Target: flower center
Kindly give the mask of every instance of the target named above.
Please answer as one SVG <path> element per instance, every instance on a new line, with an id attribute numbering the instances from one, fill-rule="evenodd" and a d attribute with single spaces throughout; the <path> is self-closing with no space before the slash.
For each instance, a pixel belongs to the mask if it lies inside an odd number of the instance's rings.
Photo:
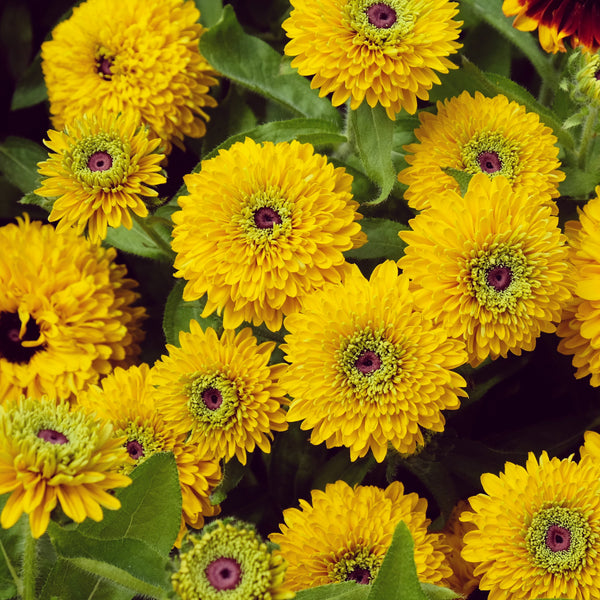
<path id="1" fill-rule="evenodd" d="M 383 557 L 373 554 L 369 548 L 359 547 L 344 552 L 336 557 L 328 570 L 329 578 L 331 582 L 335 582 L 354 581 L 360 584 L 368 585 L 377 574 L 382 562 Z"/>
<path id="2" fill-rule="evenodd" d="M 65 435 L 55 430 L 49 429 L 43 429 L 38 432 L 37 437 L 43 440 L 52 444 L 67 444 L 69 441 Z"/>
<path id="3" fill-rule="evenodd" d="M 241 583 L 241 569 L 240 565 L 235 559 L 231 558 L 221 557 L 211 562 L 205 569 L 205 573 L 211 586 L 217 590 L 228 590 L 235 589 Z"/>
<path id="4" fill-rule="evenodd" d="M 494 173 L 501 170 L 502 165 L 499 157 L 496 152 L 492 152 L 484 151 L 479 154 L 477 158 L 480 167 L 483 172 L 488 173 Z"/>
<path id="5" fill-rule="evenodd" d="M 260 207 L 254 214 L 254 221 L 256 225 L 259 229 L 272 229 L 275 224 L 281 224 L 282 220 L 280 216 L 276 211 L 269 207 Z"/>
<path id="6" fill-rule="evenodd" d="M 88 162 L 88 168 L 92 171 L 106 171 L 112 167 L 112 159 L 111 155 L 106 152 L 100 151 L 94 153 L 89 157 Z"/>
<path id="7" fill-rule="evenodd" d="M 503 291 L 509 286 L 512 280 L 512 276 L 510 268 L 503 266 L 498 266 L 489 270 L 487 274 L 487 283 L 497 291 Z"/>
<path id="8" fill-rule="evenodd" d="M 381 367 L 382 362 L 378 355 L 374 351 L 367 350 L 360 355 L 356 362 L 356 368 L 363 374 L 371 373 L 377 370 Z"/>
<path id="9" fill-rule="evenodd" d="M 365 584 L 365 585 L 370 583 L 371 577 L 369 570 L 364 568 L 356 567 L 352 572 L 348 574 L 347 579 L 349 581 L 354 581 L 360 584 Z"/>
<path id="10" fill-rule="evenodd" d="M 369 23 L 374 26 L 380 29 L 386 29 L 392 26 L 396 22 L 397 18 L 396 13 L 392 7 L 384 3 L 378 3 L 370 6 L 366 11 Z"/>
<path id="11" fill-rule="evenodd" d="M 111 80 L 113 74 L 111 68 L 113 62 L 113 58 L 100 54 L 96 60 L 96 71 L 101 78 L 107 80 Z"/>
<path id="12" fill-rule="evenodd" d="M 126 445 L 126 449 L 129 455 L 132 459 L 137 460 L 144 456 L 145 454 L 143 445 L 137 440 L 129 440 Z"/>
<path id="13" fill-rule="evenodd" d="M 551 525 L 548 529 L 546 536 L 546 545 L 553 552 L 564 551 L 569 549 L 571 542 L 571 535 L 569 530 L 558 525 Z"/>
<path id="14" fill-rule="evenodd" d="M 221 406 L 223 402 L 223 398 L 221 393 L 218 389 L 214 388 L 208 388 L 202 392 L 202 399 L 206 407 L 210 410 L 216 410 Z"/>
<path id="15" fill-rule="evenodd" d="M 40 329 L 35 320 L 30 318 L 27 322 L 23 336 L 20 335 L 22 328 L 21 319 L 17 313 L 4 312 L 0 312 L 0 356 L 9 362 L 19 364 L 28 363 L 33 356 L 39 351 L 45 349 L 45 344 L 40 341 Z"/>

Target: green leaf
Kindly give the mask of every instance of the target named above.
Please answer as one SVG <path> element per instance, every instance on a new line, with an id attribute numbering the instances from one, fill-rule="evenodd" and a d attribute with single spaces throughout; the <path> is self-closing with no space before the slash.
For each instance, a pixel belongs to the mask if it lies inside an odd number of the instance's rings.
<path id="1" fill-rule="evenodd" d="M 385 556 L 378 574 L 371 587 L 372 588 L 367 600 L 427 600 L 427 596 L 423 592 L 417 575 L 413 552 L 414 544 L 409 530 L 404 522 L 400 521 L 396 527 L 390 547 Z"/>
<path id="2" fill-rule="evenodd" d="M 246 472 L 246 467 L 239 462 L 235 456 L 223 466 L 223 477 L 221 481 L 211 494 L 210 498 L 212 505 L 220 504 L 224 502 L 231 491 L 237 487 Z"/>
<path id="3" fill-rule="evenodd" d="M 473 176 L 472 174 L 467 172 L 448 167 L 449 168 L 442 168 L 443 172 L 453 177 L 459 185 L 460 189 L 461 195 L 464 196 L 468 188 L 469 183 Z"/>
<path id="4" fill-rule="evenodd" d="M 179 345 L 179 332 L 189 332 L 190 328 L 190 320 L 195 319 L 205 331 L 207 327 L 211 327 L 218 332 L 222 331 L 222 322 L 221 317 L 214 313 L 204 319 L 200 317 L 206 303 L 206 295 L 199 299 L 191 301 L 187 301 L 183 300 L 183 291 L 186 284 L 185 280 L 177 280 L 167 299 L 163 319 L 163 330 L 168 344 Z"/>
<path id="5" fill-rule="evenodd" d="M 19 79 L 12 98 L 11 110 L 17 110 L 37 105 L 47 99 L 47 90 L 41 66 L 41 56 L 39 53 Z"/>
<path id="6" fill-rule="evenodd" d="M 331 104 L 329 100 L 318 97 L 317 91 L 311 89 L 309 81 L 290 67 L 286 59 L 265 42 L 244 32 L 237 20 L 231 5 L 225 5 L 220 21 L 201 36 L 200 48 L 203 55 L 212 67 L 232 81 L 282 105 L 294 114 L 301 116 L 327 119 L 339 123 L 341 119 L 339 112 Z"/>
<path id="7" fill-rule="evenodd" d="M 561 196 L 578 197 L 586 197 L 593 192 L 599 181 L 599 172 L 590 172 L 574 167 L 563 166 L 561 169 L 566 174 L 566 178 L 559 184 L 559 191 Z"/>
<path id="8" fill-rule="evenodd" d="M 221 16 L 223 9 L 223 4 L 222 0 L 195 0 L 196 6 L 200 12 L 200 22 L 206 27 L 211 27 L 216 24 Z"/>
<path id="9" fill-rule="evenodd" d="M 19 200 L 19 204 L 32 205 L 38 206 L 45 210 L 49 213 L 52 209 L 54 201 L 44 197 L 39 196 L 32 192 L 28 192 Z"/>
<path id="10" fill-rule="evenodd" d="M 123 538 L 138 540 L 147 544 L 157 553 L 167 555 L 171 549 L 179 531 L 181 520 L 181 494 L 177 467 L 172 453 L 159 453 L 152 456 L 134 469 L 131 474 L 132 484 L 118 491 L 116 495 L 122 505 L 120 509 L 115 511 L 105 510 L 103 521 L 97 522 L 87 518 L 77 529 L 84 536 L 101 540 L 119 540 Z"/>
<path id="11" fill-rule="evenodd" d="M 17 585 L 20 585 L 20 571 L 24 547 L 24 541 L 25 537 L 30 535 L 28 519 L 26 515 L 22 515 L 15 525 L 8 529 L 0 528 L 0 600 L 9 600 L 17 595 Z M 10 494 L 4 494 L 0 499 L 0 512 L 2 511 Z"/>
<path id="12" fill-rule="evenodd" d="M 463 596 L 447 588 L 438 586 L 431 584 L 425 583 L 421 583 L 421 588 L 428 600 L 452 600 L 460 598 L 463 598 Z"/>
<path id="13" fill-rule="evenodd" d="M 295 600 L 366 600 L 369 594 L 371 586 L 367 585 L 362 585 L 355 582 L 344 582 L 340 583 L 334 583 L 303 590 L 296 592 Z"/>
<path id="14" fill-rule="evenodd" d="M 403 256 L 406 243 L 399 238 L 398 232 L 409 228 L 401 223 L 382 218 L 373 218 L 369 217 L 359 220 L 362 230 L 366 233 L 368 240 L 366 244 L 359 248 L 349 250 L 344 253 L 346 258 L 357 259 L 386 259 L 397 260 Z"/>
<path id="15" fill-rule="evenodd" d="M 40 177 L 37 170 L 37 163 L 46 160 L 48 157 L 46 150 L 34 142 L 25 138 L 15 137 L 8 137 L 0 146 L 0 171 L 3 172 L 8 181 L 24 193 L 27 194 L 40 186 Z"/>
<path id="16" fill-rule="evenodd" d="M 367 204 L 374 205 L 383 202 L 389 195 L 396 181 L 396 172 L 392 160 L 392 156 L 394 132 L 394 121 L 390 120 L 386 113 L 385 108 L 378 104 L 373 108 L 369 107 L 367 103 L 363 102 L 356 111 L 350 111 L 349 118 L 349 130 L 367 175 L 380 187 L 379 197 Z"/>

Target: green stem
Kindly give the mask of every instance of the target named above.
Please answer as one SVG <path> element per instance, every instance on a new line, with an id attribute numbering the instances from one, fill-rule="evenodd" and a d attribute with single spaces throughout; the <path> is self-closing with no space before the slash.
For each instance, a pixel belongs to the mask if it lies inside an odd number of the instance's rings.
<path id="1" fill-rule="evenodd" d="M 36 594 L 35 585 L 36 577 L 36 549 L 37 541 L 33 536 L 29 530 L 25 542 L 23 561 L 23 600 L 36 600 Z"/>
<path id="2" fill-rule="evenodd" d="M 588 114 L 584 122 L 578 153 L 578 167 L 583 170 L 585 170 L 589 149 L 594 136 L 597 122 L 598 112 L 598 107 L 594 106 L 590 106 Z"/>
<path id="3" fill-rule="evenodd" d="M 174 259 L 175 254 L 169 244 L 155 231 L 153 227 L 148 224 L 145 219 L 140 217 L 134 213 L 132 213 L 133 219 L 162 252 L 171 259 Z"/>

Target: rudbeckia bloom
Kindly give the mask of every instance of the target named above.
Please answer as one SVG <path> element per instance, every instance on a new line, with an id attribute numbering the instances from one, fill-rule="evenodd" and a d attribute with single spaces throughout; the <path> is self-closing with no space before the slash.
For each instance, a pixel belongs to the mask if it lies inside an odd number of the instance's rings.
<path id="1" fill-rule="evenodd" d="M 52 39 L 42 44 L 42 66 L 49 97 L 52 122 L 55 129 L 60 129 L 86 113 L 94 112 L 99 105 L 114 113 L 133 111 L 163 142 L 168 153 L 172 142 L 181 145 L 184 136 L 201 137 L 206 132 L 204 107 L 214 107 L 217 103 L 209 94 L 209 88 L 217 83 L 215 73 L 199 52 L 199 39 L 204 29 L 198 22 L 200 14 L 192 0 L 88 0 L 73 9 L 72 16 L 56 26 L 52 33 Z"/>
<path id="2" fill-rule="evenodd" d="M 182 210 L 172 215 L 174 224 L 172 246 L 177 255 L 175 260 L 176 276 L 187 280 L 183 295 L 184 300 L 194 300 L 208 293 L 203 318 L 217 310 L 223 317 L 224 328 L 236 328 L 244 321 L 265 325 L 272 330 L 280 330 L 283 315 L 298 310 L 304 297 L 328 282 L 339 282 L 350 268 L 342 253 L 365 243 L 366 239 L 356 221 L 361 218 L 351 194 L 352 177 L 342 168 L 335 168 L 323 155 L 315 154 L 312 145 L 295 142 L 274 144 L 270 142 L 259 144 L 248 138 L 202 164 L 201 172 L 187 175 L 184 179 L 190 195 L 177 199 Z"/>
<path id="3" fill-rule="evenodd" d="M 130 211 L 141 217 L 146 217 L 148 211 L 142 197 L 156 196 L 157 192 L 149 186 L 165 183 L 166 179 L 160 172 L 160 162 L 164 155 L 154 152 L 161 140 L 149 140 L 147 130 L 137 125 L 134 115 L 112 115 L 104 111 L 75 121 L 60 132 L 48 130 L 49 139 L 45 143 L 52 152 L 47 160 L 38 164 L 39 173 L 44 177 L 42 186 L 34 192 L 43 197 L 56 198 L 48 220 L 58 222 L 56 229 L 61 232 L 73 225 L 79 234 L 88 226 L 89 238 L 94 242 L 103 240 L 106 236 L 107 226 L 116 227 L 122 224 L 129 229 L 133 226 Z"/>
<path id="4" fill-rule="evenodd" d="M 293 11 L 282 26 L 290 39 L 284 50 L 286 54 L 295 57 L 291 64 L 301 75 L 312 76 L 311 88 L 320 88 L 320 97 L 332 93 L 332 104 L 337 106 L 350 99 L 350 109 L 356 109 L 365 100 L 372 108 L 379 102 L 392 120 L 402 108 L 412 114 L 417 110 L 417 99 L 427 100 L 432 86 L 440 83 L 437 73 L 445 73 L 456 66 L 447 58 L 461 47 L 457 40 L 461 23 L 452 19 L 458 12 L 457 3 L 444 0 L 292 0 Z"/>
<path id="5" fill-rule="evenodd" d="M 120 508 L 120 501 L 108 492 L 114 488 L 128 486 L 132 480 L 117 471 L 126 459 L 126 454 L 122 446 L 124 440 L 114 437 L 112 426 L 76 407 L 72 409 L 68 404 L 58 404 L 44 396 L 40 399 L 23 397 L 19 400 L 0 405 L 0 494 L 10 493 L 0 518 L 2 528 L 12 527 L 24 512 L 29 515 L 29 521 L 33 537 L 38 538 L 46 531 L 52 510 L 59 504 L 67 516 L 78 523 L 89 517 L 98 522 L 103 518 L 102 507 L 114 510 Z"/>
<path id="6" fill-rule="evenodd" d="M 600 587 L 600 466 L 593 461 L 583 460 L 578 464 L 570 458 L 562 460 L 551 458 L 544 452 L 538 461 L 531 452 L 524 467 L 507 462 L 503 473 L 498 476 L 488 473 L 482 474 L 481 481 L 484 492 L 469 499 L 473 512 L 463 512 L 461 520 L 475 524 L 476 529 L 465 534 L 462 554 L 465 559 L 477 564 L 474 574 L 481 575 L 480 589 L 489 591 L 489 600 L 527 600 L 541 598 L 568 598 L 572 600 L 587 600 L 598 598 Z"/>
<path id="7" fill-rule="evenodd" d="M 574 268 L 573 279 L 573 295 L 563 314 L 563 318 L 556 333 L 562 338 L 558 346 L 558 351 L 566 355 L 573 355 L 572 363 L 576 369 L 575 378 L 581 378 L 591 375 L 590 382 L 593 387 L 600 386 L 600 185 L 596 189 L 596 197 L 588 202 L 586 206 L 579 213 L 579 221 L 568 221 L 565 227 L 570 247 L 570 261 Z"/>
<path id="8" fill-rule="evenodd" d="M 594 51 L 600 47 L 600 6 L 596 0 L 504 0 L 502 8 L 506 16 L 516 16 L 512 26 L 522 31 L 534 31 L 537 27 L 540 43 L 545 51 L 553 53 L 566 51 L 564 40 L 570 40 L 572 47 L 580 45 Z"/>
<path id="9" fill-rule="evenodd" d="M 149 365 L 143 364 L 126 369 L 118 368 L 101 380 L 101 386 L 93 385 L 77 396 L 79 404 L 100 417 L 112 423 L 116 435 L 123 438 L 126 450 L 131 460 L 122 467 L 122 472 L 129 473 L 133 468 L 158 452 L 173 452 L 177 467 L 182 497 L 182 520 L 178 544 L 186 529 L 186 523 L 195 528 L 202 528 L 205 518 L 220 513 L 220 508 L 211 504 L 210 494 L 221 480 L 221 470 L 217 461 L 209 459 L 201 453 L 197 446 L 187 441 L 187 433 L 168 419 L 157 409 L 155 399 L 155 388 L 150 384 Z"/>
<path id="10" fill-rule="evenodd" d="M 443 170 L 449 168 L 471 174 L 484 173 L 493 178 L 502 175 L 507 178 L 515 189 L 523 188 L 535 194 L 546 193 L 553 197 L 559 197 L 558 184 L 566 177 L 559 169 L 557 139 L 549 128 L 542 123 L 536 113 L 526 111 L 525 107 L 515 102 L 510 102 L 502 94 L 489 99 L 477 91 L 473 97 L 465 90 L 457 97 L 437 103 L 437 115 L 425 111 L 419 112 L 420 126 L 414 131 L 419 142 L 405 146 L 406 160 L 409 166 L 399 173 L 398 180 L 409 186 L 405 193 L 405 197 L 411 207 L 420 210 L 429 207 L 431 197 L 440 195 L 449 190 L 459 192 L 460 188 L 455 178 Z"/>
<path id="11" fill-rule="evenodd" d="M 273 432 L 288 429 L 282 405 L 287 404 L 284 390 L 278 382 L 285 365 L 268 365 L 275 342 L 266 342 L 259 345 L 250 328 L 245 328 L 237 334 L 232 330 L 225 330 L 220 339 L 212 328 L 202 329 L 196 321 L 190 321 L 190 332 L 180 332 L 179 339 L 180 347 L 166 345 L 167 353 L 152 367 L 151 380 L 157 387 L 156 405 L 166 418 L 190 434 L 189 444 L 196 444 L 201 455 L 228 460 L 235 455 L 242 464 L 246 464 L 246 452 L 252 452 L 257 445 L 263 452 L 270 452 L 270 441 Z"/>
<path id="12" fill-rule="evenodd" d="M 452 336 L 465 340 L 471 365 L 476 366 L 489 356 L 493 359 L 506 356 L 509 351 L 520 356 L 521 350 L 533 350 L 541 332 L 554 332 L 564 306 L 569 299 L 566 237 L 561 232 L 549 206 L 523 189 L 514 190 L 504 176 L 490 179 L 482 173 L 472 177 L 464 199 L 451 189 L 431 200 L 434 204 L 409 222 L 413 231 L 403 231 L 398 234 L 407 244 L 404 256 L 397 262 L 410 279 L 417 305 L 422 308 L 425 318 L 432 319 Z"/>
<path id="13" fill-rule="evenodd" d="M 84 239 L 70 229 L 59 235 L 51 225 L 31 221 L 26 217 L 17 219 L 18 223 L 0 227 L 0 290 L 0 399 L 17 398 L 22 394 L 36 398 L 45 394 L 57 398 L 71 398 L 117 366 L 129 366 L 140 352 L 139 342 L 144 338 L 141 323 L 145 315 L 145 309 L 134 305 L 139 296 L 134 290 L 138 283 L 126 277 L 126 267 L 114 262 L 117 250 L 103 248 Z"/>
<path id="14" fill-rule="evenodd" d="M 288 421 L 302 420 L 301 429 L 312 429 L 311 442 L 315 444 L 326 442 L 327 447 L 344 446 L 349 448 L 352 461 L 371 451 L 378 462 L 384 461 L 389 446 L 402 453 L 411 453 L 424 444 L 423 430 L 443 432 L 445 421 L 442 410 L 460 408 L 459 396 L 467 396 L 462 388 L 466 383 L 461 376 L 450 370 L 467 362 L 464 344 L 447 336 L 445 330 L 434 326 L 415 309 L 407 277 L 400 275 L 394 261 L 387 261 L 375 269 L 370 280 L 366 280 L 355 265 L 343 285 L 333 285 L 308 297 L 301 311 L 286 318 L 285 327 L 289 333 L 282 348 L 290 365 L 282 378 L 282 383 L 293 399 L 288 414 Z"/>
<path id="15" fill-rule="evenodd" d="M 205 527 L 200 534 L 189 534 L 179 557 L 180 567 L 172 576 L 172 584 L 175 591 L 182 600 L 223 600 L 287 600 L 293 598 L 295 594 L 290 589 L 285 579 L 286 564 L 279 555 L 272 552 L 256 531 L 253 525 L 229 519 L 215 521 Z"/>
<path id="16" fill-rule="evenodd" d="M 441 535 L 427 531 L 430 520 L 426 518 L 427 501 L 414 493 L 405 494 L 402 483 L 395 481 L 384 490 L 373 486 L 356 486 L 352 488 L 342 480 L 326 486 L 325 491 L 315 490 L 311 491 L 311 503 L 300 499 L 300 508 L 290 508 L 283 511 L 284 524 L 279 525 L 281 533 L 273 533 L 268 537 L 281 548 L 279 552 L 288 564 L 286 579 L 295 591 L 327 584 L 346 581 L 368 584 L 376 577 L 391 542 L 396 527 L 400 521 L 404 521 L 414 541 L 414 558 L 420 582 L 435 584 L 451 572 L 445 561 Z"/>

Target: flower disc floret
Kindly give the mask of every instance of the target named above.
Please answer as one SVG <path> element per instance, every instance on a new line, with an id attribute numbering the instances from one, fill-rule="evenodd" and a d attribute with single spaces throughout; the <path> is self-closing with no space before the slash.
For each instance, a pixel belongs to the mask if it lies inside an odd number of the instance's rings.
<path id="1" fill-rule="evenodd" d="M 461 23 L 453 20 L 457 13 L 457 3 L 440 0 L 292 0 L 293 11 L 282 26 L 290 39 L 284 53 L 294 57 L 291 64 L 301 75 L 312 76 L 311 87 L 319 89 L 320 96 L 331 94 L 332 105 L 337 106 L 349 100 L 351 109 L 356 110 L 365 100 L 371 108 L 381 103 L 391 120 L 403 109 L 412 114 L 417 110 L 417 99 L 427 100 L 432 86 L 440 83 L 437 73 L 446 73 L 456 66 L 447 58 L 462 46 L 457 40 Z"/>
<path id="2" fill-rule="evenodd" d="M 176 275 L 187 281 L 183 294 L 184 300 L 195 300 L 206 294 L 207 300 L 202 316 L 207 316 L 215 311 L 222 315 L 225 328 L 236 328 L 244 321 L 258 325 L 264 322 L 271 331 L 280 329 L 284 315 L 297 311 L 306 295 L 330 282 L 340 282 L 350 268 L 342 253 L 365 243 L 366 239 L 357 221 L 361 218 L 351 194 L 352 177 L 342 168 L 335 168 L 323 155 L 315 154 L 312 145 L 295 142 L 274 144 L 269 142 L 261 144 L 248 139 L 220 152 L 217 157 L 203 162 L 201 171 L 184 177 L 190 195 L 179 197 L 180 211 L 173 214 L 174 227 L 172 247 L 177 254 L 175 261 Z"/>
<path id="3" fill-rule="evenodd" d="M 88 517 L 99 522 L 103 517 L 102 507 L 114 510 L 120 507 L 120 501 L 108 492 L 112 489 L 129 485 L 131 480 L 117 471 L 127 458 L 120 439 L 114 437 L 112 426 L 79 408 L 72 408 L 66 403 L 58 403 L 45 397 L 41 399 L 23 397 L 18 401 L 9 402 L 0 407 L 0 494 L 10 493 L 0 517 L 2 527 L 11 528 L 24 512 L 28 514 L 32 534 L 36 539 L 46 531 L 52 510 L 59 504 L 67 516 L 79 523 Z"/>

